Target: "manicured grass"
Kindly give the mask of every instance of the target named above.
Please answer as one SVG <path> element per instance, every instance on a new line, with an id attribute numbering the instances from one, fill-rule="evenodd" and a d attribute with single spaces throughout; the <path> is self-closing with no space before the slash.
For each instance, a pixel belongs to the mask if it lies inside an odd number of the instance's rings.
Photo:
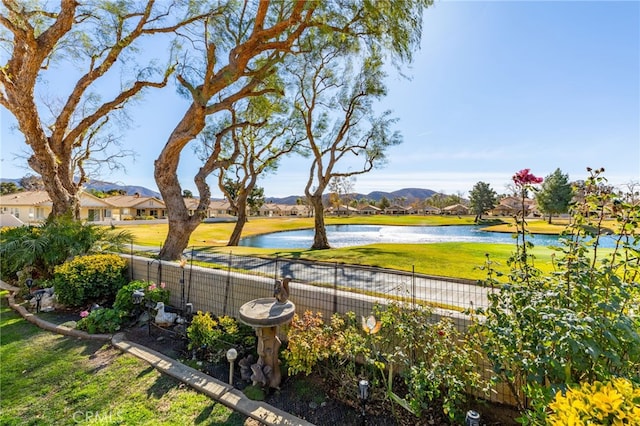
<path id="1" fill-rule="evenodd" d="M 158 373 L 154 368 L 132 356 L 124 354 L 103 342 L 79 340 L 44 331 L 27 322 L 7 307 L 4 299 L 0 311 L 0 387 L 1 391 L 0 408 L 0 425 L 70 425 L 74 424 L 171 425 L 205 424 L 210 425 L 243 425 L 246 418 L 171 378 Z"/>
<path id="2" fill-rule="evenodd" d="M 546 219 L 527 219 L 527 228 L 529 232 L 536 234 L 547 234 L 560 235 L 569 223 L 569 219 L 564 219 L 554 218 L 550 225 Z M 511 233 L 516 232 L 516 230 L 513 219 L 507 218 L 503 218 L 504 223 L 487 226 L 484 230 L 498 232 L 507 232 Z M 601 224 L 604 228 L 614 233 L 619 227 L 616 221 L 612 220 L 606 220 Z"/>
<path id="3" fill-rule="evenodd" d="M 381 244 L 324 250 L 294 249 L 288 250 L 245 247 L 228 247 L 224 245 L 231 232 L 233 224 L 227 223 L 201 224 L 192 235 L 192 242 L 195 247 L 206 247 L 211 251 L 244 255 L 276 255 L 300 259 L 383 267 L 445 277 L 463 278 L 476 280 L 486 278 L 486 272 L 478 269 L 486 263 L 486 254 L 490 254 L 490 259 L 498 263 L 497 268 L 506 273 L 509 269 L 505 263 L 515 248 L 515 244 L 460 243 L 404 244 Z M 381 215 L 377 216 L 358 216 L 339 218 L 327 217 L 327 224 L 342 224 L 346 223 L 361 224 L 410 225 L 473 225 L 473 216 L 392 216 Z M 245 228 L 244 236 L 292 229 L 313 228 L 313 218 L 272 218 L 264 219 L 252 218 Z M 146 244 L 159 247 L 166 235 L 168 225 L 132 225 L 126 227 L 136 238 L 136 244 Z M 532 252 L 536 257 L 536 265 L 544 271 L 552 270 L 551 255 L 553 251 L 545 247 L 536 247 Z M 509 227 L 507 232 L 514 232 L 515 228 Z"/>
<path id="4" fill-rule="evenodd" d="M 499 264 L 493 266 L 504 273 L 508 272 L 507 260 L 515 248 L 515 244 L 455 243 L 413 244 L 380 244 L 323 250 L 274 250 L 245 247 L 223 247 L 213 248 L 209 251 L 225 253 L 231 252 L 236 255 L 276 255 L 289 258 L 381 267 L 432 275 L 476 280 L 486 278 L 486 272 L 478 268 L 486 263 L 486 254 L 490 255 L 491 260 Z M 552 270 L 551 254 L 553 250 L 543 247 L 536 247 L 530 252 L 536 256 L 536 264 L 543 272 Z"/>
<path id="5" fill-rule="evenodd" d="M 371 216 L 327 217 L 325 221 L 327 225 L 348 224 L 397 225 L 430 226 L 443 225 L 473 225 L 473 216 L 465 216 L 461 217 L 453 216 L 395 216 L 379 215 Z M 243 231 L 243 236 L 248 236 L 280 231 L 300 229 L 312 229 L 314 225 L 314 218 L 281 217 L 277 218 L 250 218 Z M 189 246 L 198 247 L 223 246 L 227 243 L 235 224 L 231 223 L 202 223 L 191 236 Z M 168 230 L 168 224 L 137 224 L 135 225 L 118 225 L 117 228 L 130 231 L 135 237 L 135 244 L 157 247 L 161 246 L 166 237 Z"/>

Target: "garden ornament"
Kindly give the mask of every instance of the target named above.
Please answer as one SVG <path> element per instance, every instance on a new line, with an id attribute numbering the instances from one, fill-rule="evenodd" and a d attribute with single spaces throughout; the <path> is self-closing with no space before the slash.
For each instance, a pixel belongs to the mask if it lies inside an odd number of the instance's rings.
<path id="1" fill-rule="evenodd" d="M 175 321 L 177 317 L 176 313 L 165 312 L 165 307 L 163 302 L 158 302 L 155 308 L 157 311 L 155 318 L 155 324 L 159 326 L 166 327 L 171 326 Z"/>

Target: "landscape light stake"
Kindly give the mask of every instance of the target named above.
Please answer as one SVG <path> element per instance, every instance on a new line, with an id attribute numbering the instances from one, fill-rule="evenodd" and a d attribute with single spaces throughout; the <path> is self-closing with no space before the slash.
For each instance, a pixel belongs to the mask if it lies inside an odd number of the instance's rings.
<path id="1" fill-rule="evenodd" d="M 36 290 L 33 294 L 35 298 L 36 302 L 36 313 L 39 313 L 40 311 L 40 307 L 41 301 L 43 297 L 46 292 L 46 290 L 42 289 L 38 289 L 40 290 Z"/>
<path id="2" fill-rule="evenodd" d="M 229 376 L 229 383 L 232 387 L 233 386 L 233 382 L 234 362 L 238 355 L 238 354 L 235 348 L 230 348 L 226 353 L 226 357 L 230 365 Z"/>
<path id="3" fill-rule="evenodd" d="M 361 404 L 361 425 L 366 425 L 366 402 L 369 397 L 369 382 L 365 379 L 361 379 L 358 383 L 359 392 L 359 396 Z"/>
<path id="4" fill-rule="evenodd" d="M 145 292 L 141 289 L 136 289 L 132 294 L 132 300 L 134 305 L 139 306 L 141 305 L 145 297 Z M 151 321 L 149 308 L 149 304 L 145 302 L 145 311 L 147 314 L 148 334 L 151 335 Z"/>
<path id="5" fill-rule="evenodd" d="M 480 424 L 480 414 L 477 412 L 473 410 L 469 410 L 466 414 L 465 421 L 465 426 L 479 426 Z"/>

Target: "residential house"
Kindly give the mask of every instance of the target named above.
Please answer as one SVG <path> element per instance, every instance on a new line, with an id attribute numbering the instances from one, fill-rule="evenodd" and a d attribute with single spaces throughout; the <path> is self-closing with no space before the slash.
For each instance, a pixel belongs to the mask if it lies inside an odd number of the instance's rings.
<path id="1" fill-rule="evenodd" d="M 394 204 L 384 209 L 384 213 L 390 215 L 401 215 L 414 214 L 415 212 L 413 208 L 414 207 L 405 207 L 400 205 Z"/>
<path id="2" fill-rule="evenodd" d="M 309 217 L 311 214 L 311 210 L 308 206 L 300 204 L 293 205 L 287 204 L 265 203 L 259 209 L 256 216 L 271 217 L 296 216 L 297 217 Z"/>
<path id="3" fill-rule="evenodd" d="M 189 212 L 189 215 L 193 215 L 198 207 L 200 200 L 199 198 L 183 198 L 186 207 Z M 214 201 L 210 201 L 210 203 L 206 211 L 205 218 L 216 217 L 216 213 L 220 206 L 213 206 Z"/>
<path id="4" fill-rule="evenodd" d="M 282 211 L 280 207 L 276 204 L 274 203 L 265 203 L 258 209 L 257 216 L 272 217 L 278 216 L 282 216 Z"/>
<path id="5" fill-rule="evenodd" d="M 9 228 L 20 227 L 25 225 L 25 223 L 11 214 L 7 213 L 0 213 L 0 228 Z"/>
<path id="6" fill-rule="evenodd" d="M 514 216 L 522 214 L 523 204 L 522 198 L 513 196 L 509 196 L 501 199 L 495 207 L 489 211 L 489 214 L 493 216 Z M 539 215 L 536 202 L 532 199 L 526 198 L 524 200 L 525 216 Z"/>
<path id="7" fill-rule="evenodd" d="M 42 222 L 51 214 L 53 204 L 47 192 L 45 191 L 24 191 L 0 196 L 0 213 L 10 214 L 28 224 Z M 90 221 L 103 221 L 112 219 L 114 208 L 112 204 L 89 193 L 82 191 L 79 196 L 80 206 L 80 219 Z"/>
<path id="8" fill-rule="evenodd" d="M 461 204 L 453 204 L 455 205 L 448 206 L 443 208 L 442 211 L 443 214 L 454 215 L 468 215 L 469 213 L 469 208 Z"/>
<path id="9" fill-rule="evenodd" d="M 310 216 L 310 210 L 308 206 L 304 205 L 286 205 L 282 204 L 284 205 L 279 205 L 279 208 L 283 216 L 289 216 L 306 217 Z"/>
<path id="10" fill-rule="evenodd" d="M 334 208 L 331 210 L 331 214 L 338 216 L 346 216 L 358 214 L 358 209 L 355 208 L 350 206 L 342 205 L 337 206 L 339 207 Z"/>
<path id="11" fill-rule="evenodd" d="M 359 208 L 359 213 L 363 215 L 377 215 L 382 213 L 382 209 L 379 208 L 370 204 L 369 205 Z"/>
<path id="12" fill-rule="evenodd" d="M 209 217 L 232 216 L 235 216 L 234 212 L 232 211 L 230 203 L 226 200 L 211 200 L 209 205 L 210 215 Z"/>
<path id="13" fill-rule="evenodd" d="M 426 206 L 421 209 L 421 210 L 423 214 L 428 215 L 436 215 L 441 214 L 441 209 L 438 208 L 433 206 Z"/>
<path id="14" fill-rule="evenodd" d="M 140 196 L 140 194 L 132 195 L 120 195 L 103 198 L 103 200 L 113 206 L 112 220 L 118 221 L 152 217 L 157 219 L 162 218 L 166 218 L 166 207 L 163 201 L 154 197 Z"/>

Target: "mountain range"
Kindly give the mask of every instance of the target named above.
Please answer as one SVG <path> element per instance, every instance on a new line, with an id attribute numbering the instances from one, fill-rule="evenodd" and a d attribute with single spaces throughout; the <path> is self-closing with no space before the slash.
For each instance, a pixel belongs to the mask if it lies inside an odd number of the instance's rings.
<path id="1" fill-rule="evenodd" d="M 355 193 L 350 195 L 350 199 L 366 199 L 378 202 L 385 196 L 390 202 L 402 199 L 407 201 L 416 199 L 423 200 L 430 197 L 437 192 L 429 189 L 413 188 L 405 188 L 391 192 L 374 191 L 367 194 Z M 91 180 L 85 186 L 86 188 L 106 192 L 112 190 L 125 190 L 129 196 L 137 193 L 142 196 L 161 198 L 160 193 L 142 186 L 128 185 L 122 185 L 105 181 Z M 305 196 L 301 195 L 293 195 L 285 197 L 266 197 L 266 202 L 281 204 L 295 204 L 298 199 Z M 20 179 L 0 178 L 0 182 L 13 182 L 20 187 Z"/>

